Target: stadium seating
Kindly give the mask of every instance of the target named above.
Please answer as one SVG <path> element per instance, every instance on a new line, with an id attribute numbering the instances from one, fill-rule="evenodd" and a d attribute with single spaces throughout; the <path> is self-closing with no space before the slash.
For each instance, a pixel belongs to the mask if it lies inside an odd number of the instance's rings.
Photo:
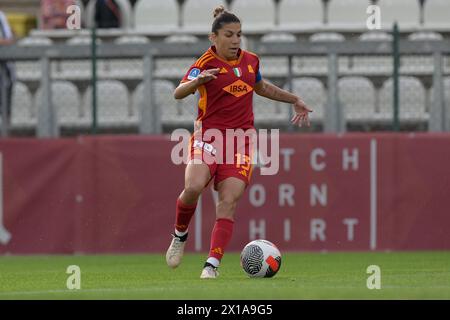
<path id="1" fill-rule="evenodd" d="M 380 55 L 358 55 L 356 56 L 350 57 L 349 64 L 349 72 L 353 73 L 370 75 L 391 74 L 392 72 L 393 64 L 393 60 L 391 55 L 382 56 Z M 378 31 L 371 31 L 363 33 L 359 37 L 359 41 L 392 41 L 392 35 L 384 32 Z"/>
<path id="2" fill-rule="evenodd" d="M 294 74 L 298 75 L 302 75 L 306 74 L 311 75 L 323 75 L 327 74 L 328 70 L 328 58 L 325 56 L 303 56 L 299 57 L 293 57 L 293 70 Z M 322 32 L 311 35 L 309 40 L 312 42 L 337 42 L 345 40 L 344 36 L 338 33 L 330 32 Z M 345 56 L 344 59 L 340 59 L 339 64 L 341 68 L 346 68 L 347 64 Z"/>
<path id="3" fill-rule="evenodd" d="M 418 74 L 428 74 L 433 72 L 434 68 L 434 59 L 432 55 L 414 55 L 416 56 L 408 55 L 402 55 L 400 60 L 401 66 L 400 70 L 403 74 L 410 73 L 417 75 Z M 409 35 L 408 39 L 412 41 L 439 41 L 444 39 L 441 34 L 435 32 L 425 31 L 418 31 L 420 32 L 415 32 Z"/>
<path id="4" fill-rule="evenodd" d="M 155 64 L 155 73 L 154 73 L 156 77 L 176 79 L 179 81 L 185 74 L 189 69 L 190 66 L 196 61 L 196 57 L 186 58 L 185 57 L 181 58 L 160 58 L 156 59 Z M 184 43 L 195 43 L 199 39 L 196 37 L 191 35 L 175 34 L 164 39 L 165 42 L 172 43 L 178 43 L 181 45 Z"/>
<path id="5" fill-rule="evenodd" d="M 392 30 L 393 25 L 396 20 L 400 28 L 405 29 L 413 30 L 419 26 L 420 9 L 418 1 L 404 0 L 379 0 L 378 4 L 381 10 L 381 24 L 382 28 L 388 30 Z"/>
<path id="6" fill-rule="evenodd" d="M 433 72 L 434 68 L 434 59 L 432 55 L 405 55 L 400 57 L 400 72 L 403 74 L 410 74 L 415 75 L 428 74 Z"/>
<path id="7" fill-rule="evenodd" d="M 386 32 L 380 31 L 370 31 L 360 34 L 359 39 L 361 41 L 392 41 L 392 35 Z"/>
<path id="8" fill-rule="evenodd" d="M 450 119 L 450 76 L 446 76 L 444 77 L 443 78 L 443 95 L 444 103 L 446 106 L 447 110 L 447 114 L 449 117 L 449 121 Z M 429 92 L 430 98 L 431 105 L 433 102 L 434 104 L 434 86 L 430 88 L 430 94 Z"/>
<path id="9" fill-rule="evenodd" d="M 51 93 L 53 108 L 56 112 L 59 126 L 70 128 L 88 128 L 91 124 L 87 117 L 82 113 L 81 106 L 81 99 L 77 87 L 72 83 L 68 81 L 53 81 L 51 85 Z M 35 104 L 38 111 L 41 108 L 42 100 L 42 88 L 39 88 L 35 96 Z"/>
<path id="10" fill-rule="evenodd" d="M 275 6 L 274 1 L 270 0 L 240 0 L 238 1 L 233 1 L 232 5 L 231 10 L 234 13 L 240 18 L 243 25 L 243 30 L 265 32 L 271 31 L 274 27 L 274 18 Z"/>
<path id="11" fill-rule="evenodd" d="M 92 40 L 90 36 L 85 35 L 81 35 L 79 36 L 74 36 L 67 40 L 67 44 L 72 45 L 90 45 Z M 96 40 L 96 44 L 100 44 L 102 43 L 102 39 L 98 38 Z"/>
<path id="12" fill-rule="evenodd" d="M 328 13 L 328 23 L 330 27 L 343 29 L 348 28 L 357 28 L 361 29 L 366 28 L 366 22 L 368 15 L 366 12 L 367 8 L 371 3 L 367 0 L 332 0 L 329 2 Z"/>
<path id="13" fill-rule="evenodd" d="M 198 39 L 196 36 L 187 34 L 174 34 L 165 38 L 164 41 L 168 43 L 194 43 L 198 41 Z"/>
<path id="14" fill-rule="evenodd" d="M 158 33 L 170 33 L 175 32 L 178 28 L 178 8 L 176 0 L 154 0 L 150 1 L 146 0 L 140 0 L 135 4 L 134 11 L 134 21 L 136 30 L 141 32 Z"/>
<path id="15" fill-rule="evenodd" d="M 285 32 L 270 32 L 272 33 L 267 33 L 262 36 L 260 40 L 262 42 L 268 42 L 272 43 L 283 42 L 294 42 L 297 40 L 295 35 L 291 33 Z"/>
<path id="16" fill-rule="evenodd" d="M 260 70 L 263 75 L 269 77 L 286 77 L 288 74 L 288 57 L 278 57 L 262 56 L 260 59 Z M 293 34 L 287 33 L 274 32 L 264 35 L 260 40 L 261 42 L 272 43 L 276 46 L 276 43 L 285 42 L 295 42 L 296 38 Z"/>
<path id="17" fill-rule="evenodd" d="M 375 106 L 375 92 L 373 84 L 371 83 L 369 79 L 362 77 L 346 77 L 339 79 L 338 87 L 340 104 L 343 110 L 347 123 L 369 123 L 376 119 Z"/>
<path id="18" fill-rule="evenodd" d="M 121 82 L 116 80 L 99 80 L 97 83 L 97 111 L 99 127 L 104 127 L 113 128 L 137 126 L 138 117 L 132 113 L 129 102 L 129 99 L 127 87 Z M 83 98 L 83 107 L 84 115 L 88 118 L 88 122 L 92 120 L 92 88 L 89 86 Z"/>
<path id="19" fill-rule="evenodd" d="M 196 120 L 198 113 L 198 102 L 199 96 L 198 91 L 196 94 L 192 94 L 188 96 L 181 100 L 175 100 L 178 110 L 179 110 L 178 119 L 182 125 L 187 126 L 193 126 L 195 120 Z"/>
<path id="20" fill-rule="evenodd" d="M 18 81 L 14 84 L 11 103 L 11 127 L 14 129 L 26 129 L 35 128 L 37 121 L 37 114 L 35 106 L 33 103 L 33 97 L 26 85 L 23 83 Z"/>
<path id="21" fill-rule="evenodd" d="M 49 45 L 53 44 L 53 41 L 51 39 L 43 37 L 27 37 L 20 39 L 17 44 L 21 46 L 42 46 Z"/>
<path id="22" fill-rule="evenodd" d="M 41 78 L 42 71 L 41 69 L 42 67 L 40 61 L 19 61 L 15 63 L 16 68 L 17 76 L 20 80 L 37 80 Z M 42 37 L 26 37 L 19 40 L 17 44 L 24 47 L 41 46 L 49 46 L 53 43 L 50 39 Z"/>
<path id="23" fill-rule="evenodd" d="M 425 25 L 419 26 L 419 0 L 379 0 L 384 31 L 366 31 L 367 6 L 371 4 L 371 0 L 329 0 L 327 9 L 328 24 L 323 24 L 323 4 L 321 0 L 233 0 L 230 9 L 242 19 L 244 32 L 249 31 L 246 37 L 241 38 L 243 50 L 257 41 L 272 43 L 306 41 L 325 45 L 329 42 L 356 39 L 362 42 L 377 41 L 390 45 L 392 21 L 399 20 L 402 39 L 410 41 L 441 41 L 449 37 L 450 23 L 446 14 L 450 5 L 450 0 L 425 0 Z M 98 43 L 113 41 L 118 45 L 155 43 L 161 41 L 178 44 L 195 43 L 210 31 L 213 8 L 221 4 L 226 5 L 226 0 L 186 0 L 180 8 L 178 0 L 138 0 L 129 21 L 136 21 L 134 30 L 101 30 Z M 390 53 L 384 56 L 374 52 L 365 54 L 350 53 L 338 56 L 339 98 L 348 123 L 378 122 L 392 121 L 392 80 L 384 81 L 392 76 L 393 59 Z M 137 125 L 139 117 L 135 96 L 143 96 L 143 86 L 135 87 L 144 79 L 144 67 L 142 58 L 120 58 L 97 61 L 97 73 L 101 83 L 110 78 L 116 80 L 113 88 L 117 89 L 123 103 L 122 108 L 115 104 L 113 115 L 106 105 L 110 102 L 99 103 L 100 125 L 113 127 L 118 126 Z M 90 91 L 91 63 L 90 59 L 76 60 L 51 61 L 51 74 L 54 105 L 60 104 L 69 93 L 76 98 L 67 101 L 67 109 L 58 106 L 60 125 L 68 127 L 81 127 L 90 125 L 91 113 L 87 108 Z M 401 89 L 401 120 L 411 123 L 422 123 L 428 119 L 428 109 L 432 102 L 431 88 L 434 65 L 433 55 L 410 55 L 403 54 L 400 59 Z M 163 124 L 186 125 L 191 124 L 197 113 L 197 96 L 192 95 L 182 100 L 175 100 L 172 95 L 174 88 L 197 57 L 157 57 L 154 63 L 154 76 L 158 105 L 164 105 Z M 325 85 L 329 72 L 329 61 L 326 55 L 319 56 L 300 54 L 292 57 L 293 87 L 314 109 L 313 119 L 317 122 L 322 121 L 327 98 Z M 42 73 L 40 61 L 15 61 L 19 83 L 17 92 L 24 92 L 24 99 L 31 99 L 30 103 L 25 103 L 15 111 L 13 125 L 31 128 L 36 124 L 36 110 L 40 102 L 41 90 L 37 91 Z M 284 123 L 289 117 L 289 109 L 280 104 L 255 95 L 255 120 L 257 124 Z M 270 56 L 261 54 L 261 74 L 281 87 L 286 85 L 288 73 L 288 56 Z M 71 33 L 62 31 L 58 35 L 54 29 L 53 38 L 31 37 L 18 41 L 20 46 L 48 45 L 64 41 L 69 35 L 68 45 L 90 44 L 89 29 Z M 450 56 L 443 53 L 443 67 L 444 77 L 450 73 Z M 98 91 L 99 101 L 108 100 L 111 95 L 105 85 L 101 84 L 104 89 Z M 130 7 L 129 0 L 119 0 L 121 4 Z M 279 12 L 279 25 L 275 25 L 275 16 Z M 126 102 L 131 94 L 131 103 Z"/>
<path id="24" fill-rule="evenodd" d="M 293 79 L 292 86 L 292 92 L 300 96 L 305 102 L 309 106 L 314 110 L 310 115 L 311 121 L 313 123 L 320 123 L 323 121 L 325 104 L 327 99 L 326 91 L 321 81 L 315 78 L 307 77 Z"/>
<path id="25" fill-rule="evenodd" d="M 99 76 L 109 78 L 128 79 L 142 79 L 144 75 L 144 70 L 143 59 L 139 58 L 137 59 L 133 59 L 113 59 L 105 61 L 104 68 L 99 70 Z M 135 36 L 123 36 L 116 39 L 114 43 L 118 45 L 125 46 L 131 44 L 146 44 L 150 42 L 150 41 L 147 37 L 134 35 Z"/>
<path id="26" fill-rule="evenodd" d="M 72 80 L 89 79 L 92 73 L 92 68 L 90 60 L 85 59 L 83 60 L 63 60 L 57 64 L 57 69 L 56 74 L 59 78 L 63 79 Z M 76 36 L 67 40 L 67 45 L 91 45 L 91 38 L 88 36 Z M 105 68 L 104 63 L 106 62 L 98 59 L 97 64 L 97 70 L 101 70 Z M 102 39 L 96 39 L 97 44 L 102 43 Z"/>
<path id="27" fill-rule="evenodd" d="M 290 119 L 289 118 L 289 104 L 279 102 L 254 94 L 253 99 L 253 108 L 255 125 L 258 126 L 277 125 L 288 124 Z"/>
<path id="28" fill-rule="evenodd" d="M 248 43 L 249 41 L 247 37 L 243 35 L 241 35 L 241 46 L 240 44 L 241 49 L 246 50 L 248 50 Z"/>
<path id="29" fill-rule="evenodd" d="M 119 45 L 134 44 L 146 44 L 150 42 L 150 39 L 144 36 L 134 35 L 136 34 L 132 34 L 130 35 L 125 35 L 118 38 L 114 41 L 114 43 Z"/>
<path id="30" fill-rule="evenodd" d="M 171 126 L 185 124 L 188 122 L 193 123 L 191 122 L 195 119 L 184 116 L 180 108 L 181 104 L 174 99 L 173 94 L 175 87 L 170 81 L 164 80 L 156 80 L 154 83 L 154 89 L 156 106 L 159 108 L 159 113 L 161 117 L 162 124 Z M 140 115 L 143 108 L 150 107 L 145 104 L 144 87 L 143 83 L 140 83 L 132 95 L 133 111 Z"/>
<path id="31" fill-rule="evenodd" d="M 404 76 L 400 76 L 399 81 L 399 119 L 404 122 L 417 123 L 422 123 L 428 121 L 429 115 L 425 109 L 425 98 L 426 100 L 425 90 L 420 80 L 414 77 Z M 383 85 L 380 92 L 380 119 L 388 121 L 392 121 L 393 115 L 393 81 L 390 77 Z"/>
<path id="32" fill-rule="evenodd" d="M 436 32 L 430 31 L 417 31 L 419 32 L 414 32 L 408 35 L 408 39 L 412 41 L 439 41 L 444 39 L 442 35 Z"/>
<path id="33" fill-rule="evenodd" d="M 450 56 L 448 55 L 443 57 L 443 71 L 448 74 L 450 74 Z"/>
<path id="34" fill-rule="evenodd" d="M 448 120 L 450 121 L 450 76 L 446 76 L 448 77 L 444 77 L 443 81 L 444 91 L 444 104 L 446 108 L 446 112 Z M 450 129 L 450 122 L 448 122 L 448 129 Z"/>
<path id="35" fill-rule="evenodd" d="M 450 21 L 449 17 L 450 7 L 450 2 L 447 0 L 428 0 L 425 2 L 424 13 L 424 20 L 426 28 L 443 29 L 443 28 L 448 29 L 450 26 Z"/>
<path id="36" fill-rule="evenodd" d="M 220 5 L 224 5 L 225 7 L 225 2 L 221 0 L 187 0 L 184 5 L 183 10 L 183 29 L 187 32 L 192 32 L 196 33 L 201 32 L 206 33 L 210 32 L 213 20 L 213 9 Z"/>
<path id="37" fill-rule="evenodd" d="M 322 2 L 318 0 L 283 0 L 280 4 L 280 21 L 279 28 L 283 30 L 291 30 L 295 31 L 302 30 L 308 30 L 315 29 L 322 26 L 323 18 Z"/>
<path id="38" fill-rule="evenodd" d="M 335 42 L 344 41 L 345 39 L 345 37 L 341 34 L 334 32 L 318 32 L 320 33 L 315 33 L 310 36 L 309 40 L 312 42 Z"/>
<path id="39" fill-rule="evenodd" d="M 132 8 L 130 2 L 127 0 L 115 0 L 120 9 L 121 15 L 121 28 L 124 29 L 133 28 L 134 24 L 132 14 Z M 92 28 L 95 18 L 95 4 L 96 0 L 90 0 L 86 8 L 86 25 L 88 28 Z"/>

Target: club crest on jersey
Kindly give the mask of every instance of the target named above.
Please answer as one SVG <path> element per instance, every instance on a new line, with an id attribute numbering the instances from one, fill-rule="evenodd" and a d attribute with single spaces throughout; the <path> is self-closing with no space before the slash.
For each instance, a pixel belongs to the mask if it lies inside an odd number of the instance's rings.
<path id="1" fill-rule="evenodd" d="M 240 67 L 235 67 L 237 68 L 233 68 L 233 70 L 234 74 L 238 77 L 241 77 L 242 75 L 242 71 Z"/>
<path id="2" fill-rule="evenodd" d="M 189 73 L 187 79 L 189 80 L 193 80 L 197 78 L 200 73 L 200 69 L 196 68 L 193 68 Z"/>
<path id="3" fill-rule="evenodd" d="M 239 97 L 244 95 L 252 91 L 253 89 L 251 86 L 244 82 L 240 80 L 238 80 L 223 88 L 223 90 L 235 96 L 235 97 Z"/>

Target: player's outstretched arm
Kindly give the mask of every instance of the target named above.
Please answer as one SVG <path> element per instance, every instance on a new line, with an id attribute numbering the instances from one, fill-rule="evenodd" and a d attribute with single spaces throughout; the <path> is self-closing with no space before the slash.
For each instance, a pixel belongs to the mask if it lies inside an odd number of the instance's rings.
<path id="1" fill-rule="evenodd" d="M 216 74 L 218 74 L 220 70 L 218 67 L 214 69 L 210 69 L 202 71 L 195 79 L 190 81 L 181 83 L 174 91 L 174 99 L 182 99 L 191 94 L 195 92 L 199 86 L 205 83 L 217 78 Z"/>
<path id="2" fill-rule="evenodd" d="M 291 121 L 294 125 L 302 126 L 303 122 L 308 126 L 310 125 L 309 118 L 309 113 L 313 111 L 305 104 L 301 98 L 266 81 L 263 79 L 255 84 L 255 93 L 264 97 L 274 100 L 287 103 L 293 104 L 294 111 L 294 115 Z"/>

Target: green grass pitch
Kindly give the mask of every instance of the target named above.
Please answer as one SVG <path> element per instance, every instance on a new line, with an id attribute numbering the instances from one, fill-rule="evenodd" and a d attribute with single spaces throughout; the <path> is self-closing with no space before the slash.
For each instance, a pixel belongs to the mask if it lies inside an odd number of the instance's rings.
<path id="1" fill-rule="evenodd" d="M 239 266 L 239 253 L 227 253 L 222 262 L 219 279 L 199 280 L 205 254 L 186 254 L 181 266 L 173 270 L 166 267 L 164 254 L 130 255 L 19 256 L 0 256 L 0 299 L 165 299 L 170 300 L 201 299 L 237 299 L 242 300 L 297 299 L 450 299 L 450 252 L 426 252 L 306 253 L 287 253 L 283 253 L 282 268 L 274 278 L 260 279 L 249 279 Z M 81 270 L 81 290 L 67 290 L 66 283 L 69 276 L 66 272 L 68 265 L 78 265 Z M 366 272 L 369 265 L 378 265 L 381 270 L 381 289 L 367 289 L 367 279 L 372 275 Z"/>

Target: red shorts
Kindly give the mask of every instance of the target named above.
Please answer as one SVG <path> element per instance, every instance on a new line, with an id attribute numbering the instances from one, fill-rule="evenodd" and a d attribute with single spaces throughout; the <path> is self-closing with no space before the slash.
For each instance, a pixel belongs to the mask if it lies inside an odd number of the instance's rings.
<path id="1" fill-rule="evenodd" d="M 234 177 L 244 181 L 247 187 L 251 178 L 253 167 L 252 157 L 253 155 L 253 143 L 250 138 L 241 139 L 239 143 L 237 138 L 232 139 L 228 139 L 223 131 L 222 139 L 214 137 L 209 137 L 201 134 L 197 131 L 191 136 L 190 145 L 190 154 L 189 163 L 204 163 L 208 165 L 211 176 L 211 180 L 207 184 L 214 178 L 214 189 L 217 190 L 218 184 L 226 179 L 230 177 Z"/>

